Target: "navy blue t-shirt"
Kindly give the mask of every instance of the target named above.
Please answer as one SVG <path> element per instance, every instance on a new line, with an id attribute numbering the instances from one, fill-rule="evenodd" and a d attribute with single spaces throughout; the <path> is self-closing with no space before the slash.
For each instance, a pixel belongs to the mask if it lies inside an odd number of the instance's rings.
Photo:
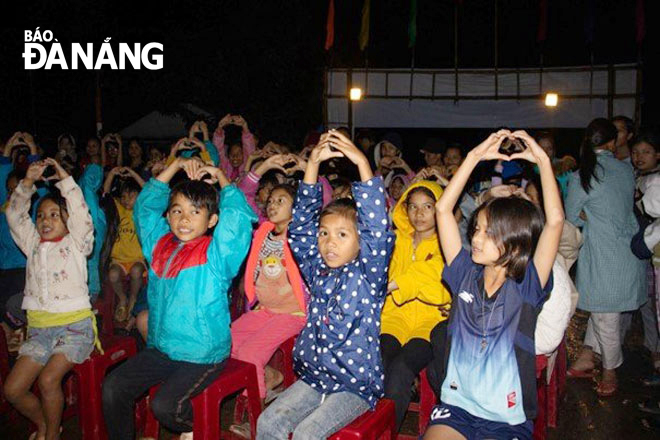
<path id="1" fill-rule="evenodd" d="M 536 417 L 536 387 L 534 334 L 538 312 L 552 288 L 552 273 L 544 288 L 540 283 L 533 261 L 529 262 L 522 280 L 516 281 L 508 278 L 494 295 L 488 299 L 484 287 L 484 266 L 474 263 L 468 251 L 462 249 L 450 265 L 445 266 L 442 277 L 449 287 L 453 296 L 451 317 L 449 326 L 450 350 L 446 377 L 442 387 L 442 401 L 459 407 L 478 417 L 493 421 L 516 425 Z"/>

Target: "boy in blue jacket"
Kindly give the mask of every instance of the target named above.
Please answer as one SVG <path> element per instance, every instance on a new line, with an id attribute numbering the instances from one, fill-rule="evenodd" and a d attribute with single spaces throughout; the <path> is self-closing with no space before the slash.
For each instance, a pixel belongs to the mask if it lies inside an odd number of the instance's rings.
<path id="1" fill-rule="evenodd" d="M 258 420 L 256 440 L 282 440 L 293 432 L 293 440 L 325 439 L 376 404 L 383 395 L 383 371 L 379 346 L 381 311 L 388 281 L 388 266 L 394 242 L 387 215 L 383 181 L 381 177 L 374 177 L 367 158 L 346 136 L 336 130 L 324 135 L 311 154 L 293 209 L 293 219 L 289 226 L 289 242 L 302 274 L 310 287 L 311 294 L 306 324 L 298 338 L 293 352 L 295 368 L 301 378 L 286 390 L 262 414 Z M 361 181 L 352 184 L 353 201 L 340 199 L 329 204 L 322 211 L 322 189 L 317 180 L 319 163 L 334 157 L 345 157 L 358 166 Z"/>
<path id="2" fill-rule="evenodd" d="M 105 380 L 103 386 L 103 407 L 110 438 L 114 440 L 134 439 L 133 412 L 135 400 L 152 386 L 162 382 L 162 386 L 151 404 L 155 417 L 172 432 L 192 432 L 192 409 L 190 398 L 198 394 L 219 375 L 230 352 L 231 342 L 227 291 L 249 249 L 252 232 L 252 225 L 257 219 L 241 191 L 231 184 L 221 170 L 193 159 L 177 158 L 164 172 L 148 181 L 137 198 L 134 209 L 134 220 L 145 258 L 149 264 L 148 295 L 149 311 L 147 348 L 112 372 Z M 178 171 L 183 169 L 192 180 L 183 181 L 170 190 L 168 183 Z M 217 192 L 210 183 L 216 181 L 221 185 L 219 209 Z"/>

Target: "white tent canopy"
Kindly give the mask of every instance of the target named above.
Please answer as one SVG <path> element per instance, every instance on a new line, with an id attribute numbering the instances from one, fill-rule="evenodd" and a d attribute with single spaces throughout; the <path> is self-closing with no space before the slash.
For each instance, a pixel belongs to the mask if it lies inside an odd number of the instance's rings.
<path id="1" fill-rule="evenodd" d="M 164 114 L 157 111 L 153 111 L 142 117 L 119 132 L 123 138 L 138 137 L 145 140 L 167 140 L 177 138 L 186 135 L 186 120 L 181 113 L 207 118 L 212 116 L 210 113 L 192 104 L 181 104 L 182 111 L 172 114 Z"/>
<path id="2" fill-rule="evenodd" d="M 594 118 L 623 114 L 632 118 L 639 117 L 638 65 L 617 65 L 613 66 L 590 66 L 536 69 L 468 69 L 456 71 L 452 69 L 437 70 L 419 69 L 334 69 L 326 71 L 326 122 L 329 127 L 346 126 L 360 127 L 459 128 L 477 128 L 502 126 L 546 128 L 556 127 L 583 128 Z M 554 108 L 545 107 L 543 98 L 548 91 L 559 94 L 559 105 Z M 363 100 L 354 102 L 351 110 L 348 92 L 352 86 L 363 89 Z"/>

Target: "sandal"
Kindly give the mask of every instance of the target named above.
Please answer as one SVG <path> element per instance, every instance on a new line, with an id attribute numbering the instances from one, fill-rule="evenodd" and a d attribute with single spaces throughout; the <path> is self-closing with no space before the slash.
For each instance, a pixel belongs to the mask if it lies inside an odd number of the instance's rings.
<path id="1" fill-rule="evenodd" d="M 251 439 L 250 424 L 249 422 L 243 422 L 245 423 L 237 424 L 233 424 L 229 427 L 229 431 L 239 436 L 246 439 Z"/>
<path id="2" fill-rule="evenodd" d="M 615 380 L 614 382 L 608 381 L 600 381 L 597 386 L 596 393 L 601 397 L 610 397 L 617 393 L 618 388 L 618 384 Z"/>
<path id="3" fill-rule="evenodd" d="M 647 400 L 643 402 L 638 404 L 638 408 L 642 411 L 648 413 L 658 415 L 660 415 L 660 402 L 656 399 L 647 399 Z"/>
<path id="4" fill-rule="evenodd" d="M 587 369 L 585 370 L 578 370 L 571 367 L 571 368 L 568 369 L 566 374 L 568 378 L 583 379 L 589 379 L 594 377 L 595 373 L 594 368 Z"/>

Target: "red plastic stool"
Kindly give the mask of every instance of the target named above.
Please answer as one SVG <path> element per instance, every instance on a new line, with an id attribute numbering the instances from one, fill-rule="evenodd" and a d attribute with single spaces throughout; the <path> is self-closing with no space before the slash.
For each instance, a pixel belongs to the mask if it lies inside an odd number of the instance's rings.
<path id="1" fill-rule="evenodd" d="M 283 342 L 278 348 L 273 356 L 273 362 L 277 368 L 284 375 L 283 384 L 287 388 L 296 381 L 296 378 L 293 366 L 293 350 L 297 336 L 296 335 Z"/>
<path id="2" fill-rule="evenodd" d="M 537 394 L 537 416 L 534 423 L 534 429 L 533 436 L 534 440 L 545 440 L 547 436 L 547 385 L 546 381 L 547 359 L 546 355 L 536 355 L 536 362 Z"/>
<path id="3" fill-rule="evenodd" d="M 547 403 L 548 411 L 547 422 L 549 427 L 553 428 L 557 428 L 558 408 L 558 404 L 559 400 L 563 399 L 565 389 L 567 365 L 567 354 L 565 340 L 562 341 L 558 348 L 554 366 L 547 389 Z"/>
<path id="4" fill-rule="evenodd" d="M 220 404 L 224 398 L 241 390 L 247 389 L 248 413 L 252 438 L 255 439 L 257 419 L 261 412 L 261 401 L 259 395 L 255 365 L 230 358 L 226 362 L 225 366 L 218 378 L 198 395 L 191 399 L 193 410 L 193 436 L 195 440 L 217 440 L 221 437 Z M 146 413 L 143 437 L 159 438 L 159 424 L 149 409 Z M 149 396 L 151 401 L 160 385 L 150 388 Z"/>
<path id="5" fill-rule="evenodd" d="M 282 384 L 286 389 L 295 382 L 296 378 L 293 366 L 293 350 L 297 336 L 296 335 L 283 342 L 277 349 L 273 355 L 269 364 L 274 364 L 274 368 L 278 369 L 284 376 Z M 243 395 L 236 396 L 237 397 L 234 409 L 234 421 L 242 421 L 247 407 L 247 398 Z"/>
<path id="6" fill-rule="evenodd" d="M 102 319 L 102 327 L 99 329 L 100 333 L 107 335 L 112 335 L 114 332 L 114 320 L 115 298 L 115 293 L 109 283 L 103 283 L 102 292 L 92 306 L 92 308 L 96 315 Z"/>
<path id="7" fill-rule="evenodd" d="M 396 439 L 396 425 L 395 406 L 393 401 L 388 399 L 381 399 L 378 403 L 373 411 L 368 411 L 357 418 L 347 426 L 329 437 L 329 440 L 392 440 Z"/>
<path id="8" fill-rule="evenodd" d="M 418 412 L 418 431 L 417 435 L 398 434 L 397 439 L 400 440 L 417 440 L 419 436 L 423 435 L 430 419 L 431 413 L 436 402 L 436 396 L 428 381 L 426 369 L 423 369 L 419 375 L 420 380 L 419 389 L 420 402 L 411 402 L 408 407 L 408 411 Z"/>
<path id="9" fill-rule="evenodd" d="M 75 366 L 72 371 L 77 380 L 78 412 L 79 424 L 83 439 L 104 440 L 108 438 L 102 413 L 102 382 L 108 368 L 135 355 L 137 351 L 135 340 L 131 337 L 103 336 L 101 341 L 105 354 L 94 352 L 88 360 L 81 364 Z"/>

